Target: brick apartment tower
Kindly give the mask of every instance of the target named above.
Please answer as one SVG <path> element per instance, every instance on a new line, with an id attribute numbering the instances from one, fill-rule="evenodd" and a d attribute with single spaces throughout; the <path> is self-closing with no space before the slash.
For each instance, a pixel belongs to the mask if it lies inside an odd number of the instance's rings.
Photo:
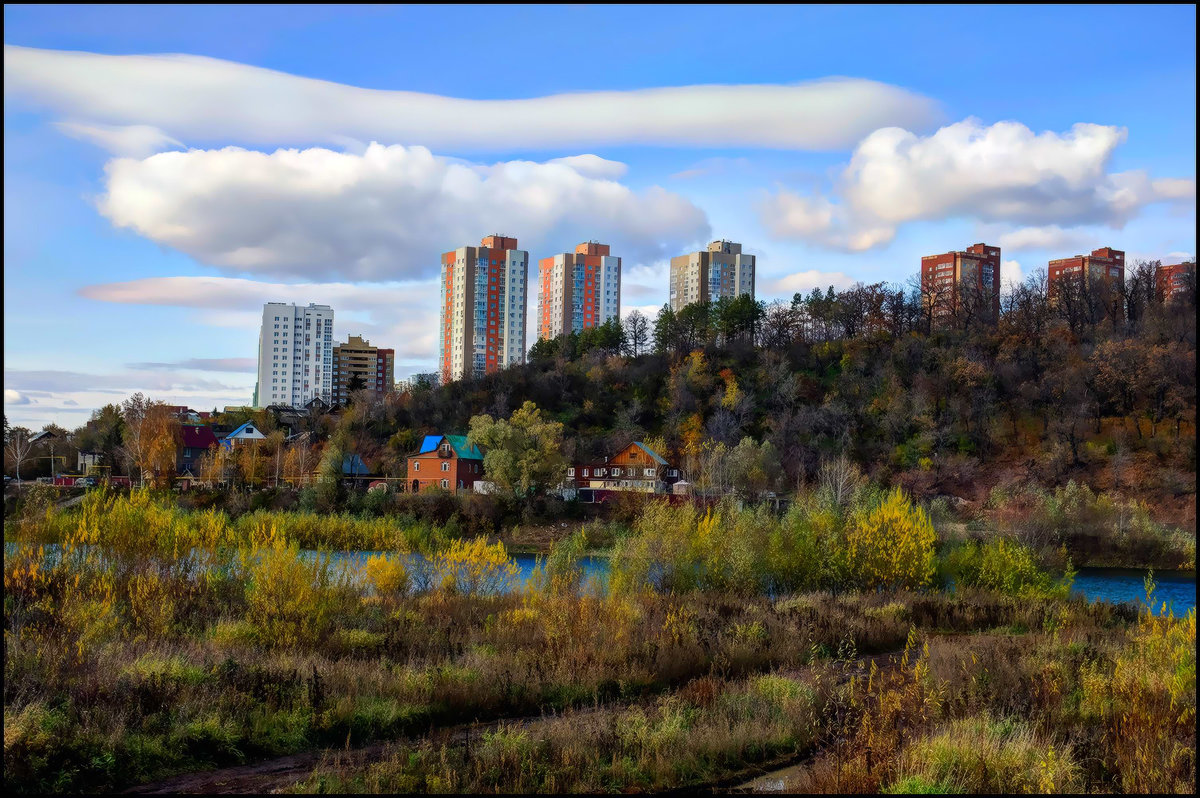
<path id="1" fill-rule="evenodd" d="M 1094 280 L 1104 280 L 1119 290 L 1123 289 L 1125 274 L 1125 253 L 1108 247 L 1092 250 L 1091 255 L 1081 255 L 1048 261 L 1048 298 L 1054 302 L 1063 280 L 1080 275 L 1090 282 Z M 1114 300 L 1113 307 L 1114 318 L 1124 318 L 1123 307 L 1118 295 Z"/>
<path id="2" fill-rule="evenodd" d="M 586 242 L 578 245 L 574 253 L 561 253 L 539 261 L 538 319 L 538 339 L 548 339 L 598 326 L 620 315 L 621 258 L 610 255 L 610 246 L 595 242 Z"/>
<path id="3" fill-rule="evenodd" d="M 687 305 L 699 302 L 715 302 L 722 297 L 733 298 L 746 293 L 753 299 L 755 292 L 755 256 L 743 254 L 741 244 L 722 240 L 710 242 L 706 250 L 670 258 L 670 305 L 672 310 L 677 312 Z"/>
<path id="4" fill-rule="evenodd" d="M 926 303 L 933 303 L 933 316 L 935 323 L 943 321 L 958 312 L 964 286 L 972 285 L 989 299 L 990 320 L 994 322 L 999 317 L 1000 267 L 1001 249 L 978 243 L 963 250 L 921 257 L 921 287 Z"/>
<path id="5" fill-rule="evenodd" d="M 1194 262 L 1186 262 L 1177 264 L 1158 266 L 1155 271 L 1155 290 L 1159 301 L 1165 304 L 1170 302 L 1172 298 L 1183 291 L 1188 282 L 1189 272 L 1194 275 L 1196 266 Z"/>
<path id="6" fill-rule="evenodd" d="M 349 383 L 356 376 L 362 379 L 365 388 L 380 397 L 394 389 L 394 350 L 374 347 L 360 336 L 350 336 L 347 342 L 334 347 L 333 352 L 333 404 L 343 405 L 350 396 Z"/>
<path id="7" fill-rule="evenodd" d="M 491 235 L 482 239 L 480 247 L 462 247 L 441 256 L 440 358 L 439 369 L 442 384 L 466 377 L 483 375 L 511 365 L 525 362 L 525 332 L 527 297 L 528 253 L 517 249 L 517 239 L 500 235 Z"/>

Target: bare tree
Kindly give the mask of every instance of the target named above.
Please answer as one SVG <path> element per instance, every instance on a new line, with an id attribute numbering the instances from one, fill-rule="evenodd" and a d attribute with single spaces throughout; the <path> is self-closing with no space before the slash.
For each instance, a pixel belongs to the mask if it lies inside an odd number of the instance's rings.
<path id="1" fill-rule="evenodd" d="M 22 463 L 27 460 L 35 444 L 30 440 L 31 434 L 27 428 L 21 427 L 13 427 L 6 430 L 7 434 L 5 441 L 5 456 L 9 464 L 15 466 L 15 474 L 19 486 L 21 483 L 20 468 Z"/>
<path id="2" fill-rule="evenodd" d="M 844 453 L 835 458 L 822 464 L 818 478 L 820 490 L 828 496 L 834 504 L 841 508 L 846 507 L 854 495 L 864 482 L 864 477 L 857 467 Z"/>
<path id="3" fill-rule="evenodd" d="M 624 323 L 628 351 L 631 356 L 636 357 L 646 351 L 649 342 L 650 334 L 649 321 L 646 316 L 635 309 L 626 319 Z"/>

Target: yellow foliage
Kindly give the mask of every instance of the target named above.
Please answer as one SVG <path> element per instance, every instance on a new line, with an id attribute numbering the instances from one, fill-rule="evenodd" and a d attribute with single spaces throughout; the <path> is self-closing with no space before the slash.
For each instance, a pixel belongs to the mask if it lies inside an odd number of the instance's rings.
<path id="1" fill-rule="evenodd" d="M 390 599 L 406 594 L 410 586 L 410 580 L 408 572 L 400 556 L 391 554 L 369 556 L 364 569 L 369 583 L 381 598 Z"/>
<path id="2" fill-rule="evenodd" d="M 316 558 L 306 561 L 299 556 L 298 546 L 276 539 L 272 546 L 253 554 L 244 554 L 249 582 L 246 593 L 248 608 L 247 619 L 257 627 L 264 643 L 285 648 L 313 644 L 323 636 L 327 630 L 333 606 L 328 562 Z"/>
<path id="3" fill-rule="evenodd" d="M 454 589 L 463 594 L 476 595 L 501 592 L 508 588 L 512 580 L 519 573 L 519 568 L 508 556 L 503 543 L 488 544 L 485 537 L 480 536 L 468 541 L 454 539 L 447 548 L 434 555 L 432 561 L 435 582 L 445 589 Z"/>
<path id="4" fill-rule="evenodd" d="M 869 510 L 858 513 L 848 526 L 846 533 L 847 552 L 852 580 L 864 587 L 920 588 L 929 583 L 934 571 L 935 559 L 934 548 L 936 537 L 930 518 L 920 507 L 914 506 L 901 490 L 895 489 L 888 494 L 880 504 Z"/>

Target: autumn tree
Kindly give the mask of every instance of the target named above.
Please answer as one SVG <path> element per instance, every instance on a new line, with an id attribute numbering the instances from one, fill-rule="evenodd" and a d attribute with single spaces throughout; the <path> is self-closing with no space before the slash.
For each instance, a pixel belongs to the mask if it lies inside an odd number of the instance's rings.
<path id="1" fill-rule="evenodd" d="M 137 426 L 138 430 L 137 437 L 141 452 L 141 467 L 144 473 L 149 473 L 153 487 L 168 487 L 176 473 L 177 455 L 181 444 L 179 422 L 164 403 L 152 402 L 146 405 Z"/>
<path id="2" fill-rule="evenodd" d="M 755 498 L 761 497 L 763 493 L 776 489 L 779 485 L 782 474 L 782 468 L 779 456 L 774 447 L 768 440 L 758 444 L 753 438 L 744 437 L 729 455 L 730 482 L 740 492 Z"/>
<path id="3" fill-rule="evenodd" d="M 468 442 L 484 449 L 484 470 L 489 480 L 516 499 L 523 499 L 541 493 L 559 484 L 564 478 L 566 462 L 561 452 L 563 427 L 561 423 L 546 420 L 533 402 L 527 401 L 506 420 L 496 420 L 488 415 L 480 415 L 470 418 Z"/>

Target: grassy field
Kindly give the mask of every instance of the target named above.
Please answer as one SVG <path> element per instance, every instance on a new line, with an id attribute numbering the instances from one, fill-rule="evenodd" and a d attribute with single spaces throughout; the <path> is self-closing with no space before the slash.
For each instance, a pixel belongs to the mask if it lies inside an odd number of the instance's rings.
<path id="1" fill-rule="evenodd" d="M 607 590 L 581 585 L 577 558 L 590 547 L 585 530 L 557 542 L 530 583 L 518 586 L 504 545 L 437 527 L 376 519 L 261 512 L 230 519 L 222 513 L 189 511 L 146 493 L 117 496 L 95 491 L 69 512 L 30 505 L 5 526 L 5 776 L 18 792 L 105 792 L 170 776 L 321 748 L 354 749 L 375 740 L 400 740 L 374 759 L 329 759 L 292 789 L 330 791 L 610 791 L 732 784 L 762 764 L 804 760 L 795 788 L 813 791 L 1189 791 L 1195 780 L 1195 616 L 1165 617 L 1067 598 L 1070 574 L 1057 569 L 1052 547 L 1036 548 L 1014 537 L 954 539 L 938 534 L 931 516 L 899 493 L 864 487 L 845 497 L 811 495 L 779 519 L 762 510 L 651 505 L 611 544 L 612 570 Z M 299 551 L 313 545 L 381 551 L 359 572 L 345 573 Z M 463 738 L 455 729 L 472 721 L 495 721 L 485 734 Z"/>

